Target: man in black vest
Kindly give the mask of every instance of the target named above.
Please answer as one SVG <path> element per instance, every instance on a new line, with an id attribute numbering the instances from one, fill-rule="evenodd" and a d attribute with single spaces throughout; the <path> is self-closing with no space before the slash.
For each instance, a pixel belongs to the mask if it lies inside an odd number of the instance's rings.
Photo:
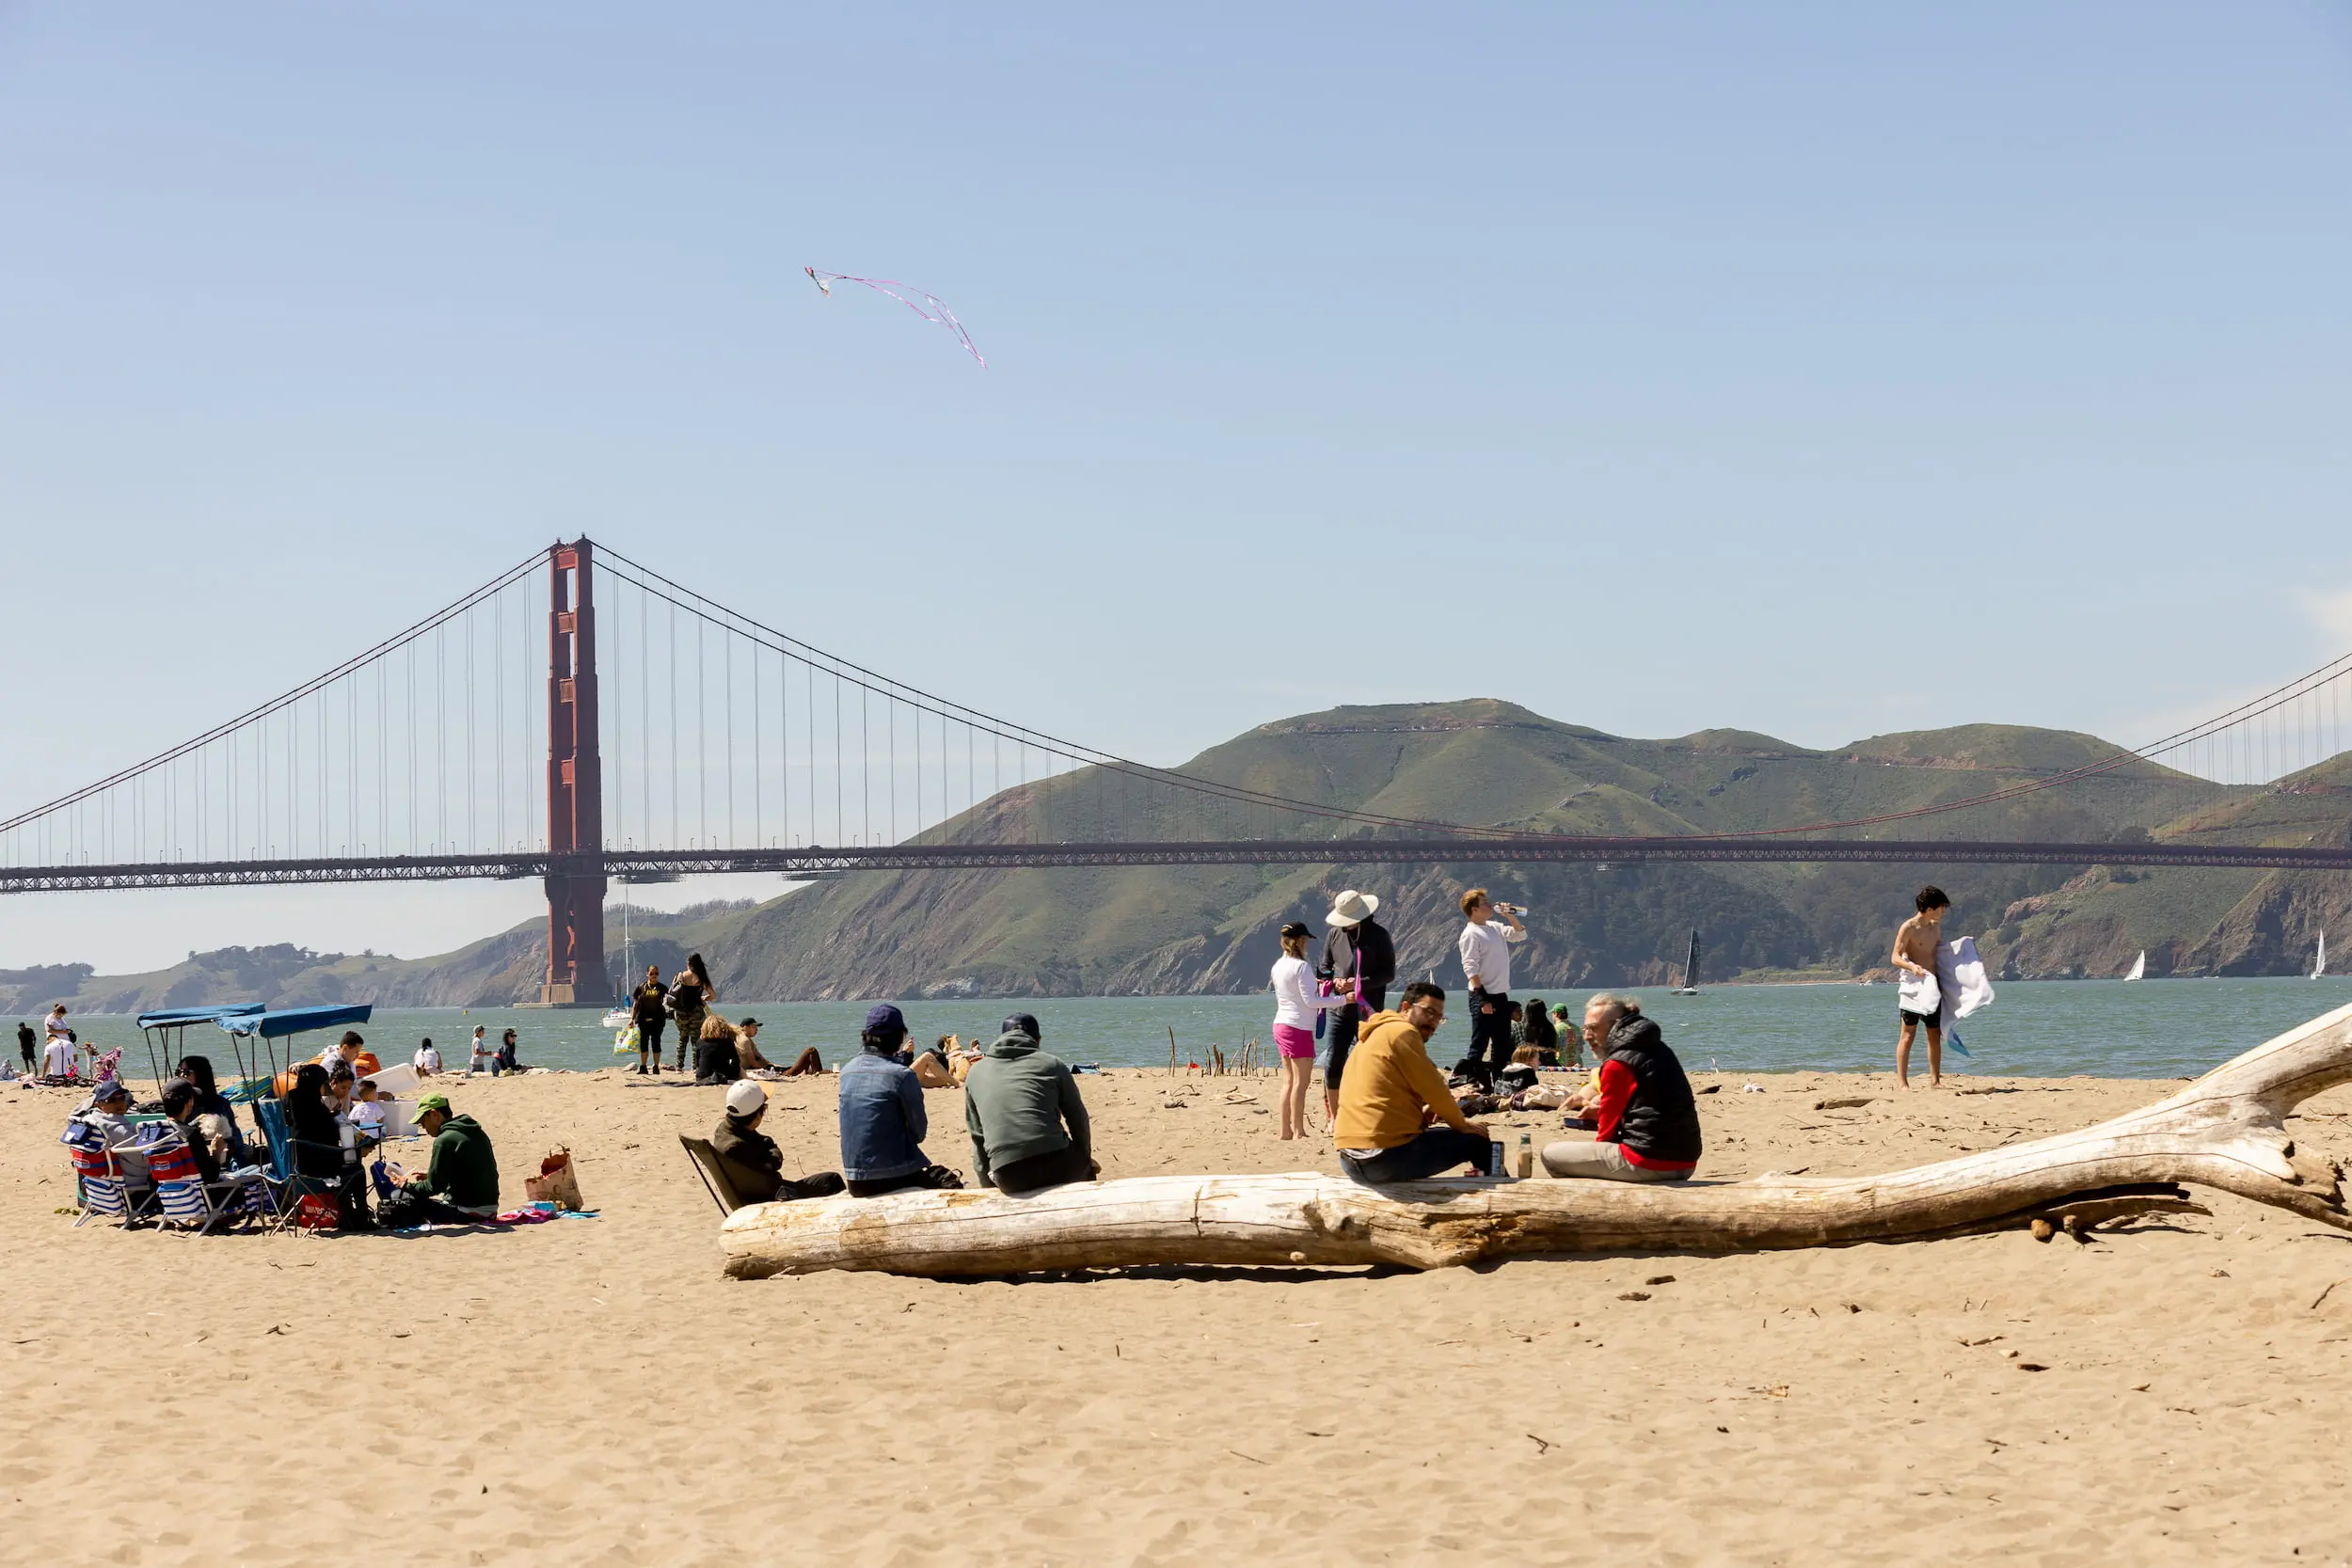
<path id="1" fill-rule="evenodd" d="M 1385 1009 L 1386 991 L 1395 978 L 1396 965 L 1391 935 L 1373 918 L 1381 903 L 1377 896 L 1347 889 L 1337 895 L 1326 921 L 1329 929 L 1316 974 L 1326 981 L 1353 978 L 1359 983 L 1355 1001 L 1325 1013 L 1329 1022 L 1324 1081 L 1327 1121 L 1336 1121 L 1342 1074 L 1363 1021 Z"/>
<path id="2" fill-rule="evenodd" d="M 1690 1179 L 1702 1151 L 1702 1137 L 1693 1097 L 1680 1063 L 1655 1022 L 1643 1016 L 1635 998 L 1603 993 L 1591 998 L 1584 1014 L 1583 1033 L 1600 1064 L 1597 1095 L 1588 1109 L 1596 1129 L 1594 1141 L 1562 1140 L 1546 1146 L 1540 1156 L 1549 1174 L 1562 1178 L 1588 1178 L 1637 1182 L 1677 1181 Z"/>

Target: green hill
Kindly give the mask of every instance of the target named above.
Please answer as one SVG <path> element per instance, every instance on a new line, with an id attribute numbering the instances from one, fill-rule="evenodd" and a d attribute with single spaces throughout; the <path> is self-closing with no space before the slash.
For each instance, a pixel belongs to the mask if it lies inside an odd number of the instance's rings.
<path id="1" fill-rule="evenodd" d="M 1136 837 L 1329 837 L 1330 863 L 1312 866 L 1186 866 L 856 874 L 752 905 L 709 906 L 671 918 L 638 915 L 637 959 L 672 967 L 690 949 L 705 953 L 725 995 L 739 999 L 1246 991 L 1263 987 L 1281 922 L 1318 918 L 1342 886 L 1378 891 L 1406 972 L 1459 980 L 1453 950 L 1459 891 L 1477 883 L 1534 908 L 1520 989 L 1661 982 L 1674 974 L 1692 928 L 1706 933 L 1705 979 L 1857 974 L 1878 967 L 1920 880 L 1936 879 L 1957 901 L 1954 929 L 1980 934 L 1989 958 L 2013 975 L 2118 974 L 2144 947 L 2152 973 L 2287 973 L 2308 964 L 2309 939 L 2324 928 L 2352 934 L 2347 879 L 2204 871 L 1965 865 L 1388 866 L 1351 860 L 1350 844 L 1376 831 L 1312 814 L 1231 805 L 1208 821 L 1159 786 L 1091 768 L 1005 791 L 924 836 L 946 841 L 1089 840 L 1119 821 Z M 2113 755 L 2116 748 L 2089 735 L 1988 724 L 1878 736 L 1825 752 L 1725 728 L 1660 741 L 1613 736 L 1490 699 L 1340 708 L 1260 725 L 1193 758 L 1181 771 L 1325 807 L 1469 825 L 1602 834 L 1721 832 L 1887 816 L 2026 784 Z M 2267 789 L 2221 786 L 2143 761 L 2013 800 L 1844 831 L 1883 837 L 2112 842 L 2159 838 L 2344 843 L 2352 828 L 2352 758 L 2341 758 Z M 410 960 L 267 949 L 202 956 L 159 974 L 109 979 L 60 970 L 0 974 L 0 1005 L 24 1009 L 72 978 L 73 1006 L 116 1010 L 191 1000 L 376 1001 L 391 1006 L 487 1005 L 534 999 L 544 959 L 542 925 L 535 920 L 438 958 Z"/>

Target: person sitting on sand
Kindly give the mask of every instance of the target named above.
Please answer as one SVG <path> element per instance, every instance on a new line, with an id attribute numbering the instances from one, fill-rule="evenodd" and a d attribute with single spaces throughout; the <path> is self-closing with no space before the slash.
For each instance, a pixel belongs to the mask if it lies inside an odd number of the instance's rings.
<path id="1" fill-rule="evenodd" d="M 1381 1012 L 1366 1022 L 1343 1076 L 1334 1136 L 1343 1171 L 1356 1180 L 1374 1184 L 1426 1179 L 1465 1164 L 1479 1175 L 1489 1172 L 1495 1147 L 1484 1124 L 1468 1119 L 1427 1054 L 1424 1044 L 1445 1020 L 1445 990 L 1431 982 L 1416 982 L 1404 989 L 1400 1011 Z"/>
<path id="2" fill-rule="evenodd" d="M 842 1068 L 838 1083 L 838 1125 L 844 1174 L 851 1196 L 873 1196 L 908 1188 L 961 1187 L 957 1173 L 931 1163 L 920 1146 L 929 1130 L 921 1085 L 913 1071 L 898 1059 L 909 1033 L 903 1016 L 896 1006 L 882 1003 L 868 1012 L 861 1037 L 861 1053 Z"/>
<path id="3" fill-rule="evenodd" d="M 393 1228 L 407 1228 L 426 1223 L 473 1224 L 497 1216 L 500 1183 L 494 1149 L 486 1133 L 469 1116 L 453 1114 L 446 1095 L 430 1092 L 417 1101 L 417 1125 L 432 1142 L 427 1172 L 414 1175 L 394 1164 L 387 1170 L 401 1191 L 384 1206 L 383 1224 Z"/>
<path id="4" fill-rule="evenodd" d="M 739 1081 L 728 1089 L 724 1113 L 710 1141 L 734 1192 L 747 1202 L 787 1201 L 837 1195 L 844 1190 L 844 1180 L 837 1172 L 826 1171 L 797 1180 L 782 1178 L 783 1153 L 775 1141 L 758 1131 L 767 1110 L 767 1094 L 756 1082 Z"/>
<path id="5" fill-rule="evenodd" d="M 421 1078 L 437 1075 L 443 1070 L 440 1055 L 430 1037 L 424 1037 L 413 1058 L 413 1065 Z"/>
<path id="6" fill-rule="evenodd" d="M 60 1084 L 74 1083 L 78 1078 L 74 1039 L 70 1034 L 49 1034 L 43 1047 L 42 1075 L 44 1079 Z"/>
<path id="7" fill-rule="evenodd" d="M 700 1085 L 731 1084 L 743 1078 L 743 1069 L 737 1044 L 737 1027 L 714 1012 L 705 1012 L 700 1039 L 695 1051 L 695 1085 Z"/>
<path id="8" fill-rule="evenodd" d="M 1681 1066 L 1655 1022 L 1643 1016 L 1636 998 L 1603 993 L 1587 1002 L 1583 1036 L 1599 1060 L 1597 1098 L 1587 1108 L 1595 1132 L 1594 1140 L 1560 1140 L 1545 1146 L 1541 1157 L 1547 1171 L 1554 1177 L 1655 1182 L 1689 1180 L 1702 1152 L 1702 1136 L 1693 1096 Z"/>
<path id="9" fill-rule="evenodd" d="M 1015 1196 L 1099 1177 L 1099 1167 L 1090 1158 L 1090 1120 L 1068 1065 L 1041 1049 L 1041 1029 L 1033 1015 L 1024 1013 L 1006 1018 L 1000 1034 L 965 1079 L 966 1116 L 978 1183 Z"/>
<path id="10" fill-rule="evenodd" d="M 517 1031 L 510 1027 L 503 1032 L 501 1044 L 495 1053 L 494 1071 L 514 1074 L 524 1070 L 518 1060 L 518 1045 Z"/>

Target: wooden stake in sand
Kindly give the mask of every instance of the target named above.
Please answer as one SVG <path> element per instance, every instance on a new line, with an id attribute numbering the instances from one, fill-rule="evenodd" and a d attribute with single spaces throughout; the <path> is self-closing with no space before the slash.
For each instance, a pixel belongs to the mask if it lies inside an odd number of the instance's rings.
<path id="1" fill-rule="evenodd" d="M 2200 1209 L 2175 1182 L 2210 1186 L 2352 1231 L 2337 1165 L 2296 1147 L 2281 1124 L 2298 1102 L 2352 1079 L 2352 1006 L 2345 1006 L 2246 1053 L 2161 1101 L 2090 1128 L 1880 1176 L 1816 1180 L 1770 1174 L 1740 1181 L 1633 1186 L 1596 1180 L 1452 1180 L 1373 1187 L 1321 1174 L 1163 1177 L 1063 1186 L 1016 1199 L 986 1191 L 911 1191 L 876 1198 L 756 1204 L 729 1215 L 721 1234 L 728 1273 L 740 1278 L 845 1268 L 925 1275 L 996 1275 L 1038 1270 L 1158 1264 L 1394 1264 L 1425 1269 L 1512 1255 L 1629 1251 L 1726 1252 L 1928 1239 L 2074 1219 L 2073 1233 L 2134 1213 Z"/>

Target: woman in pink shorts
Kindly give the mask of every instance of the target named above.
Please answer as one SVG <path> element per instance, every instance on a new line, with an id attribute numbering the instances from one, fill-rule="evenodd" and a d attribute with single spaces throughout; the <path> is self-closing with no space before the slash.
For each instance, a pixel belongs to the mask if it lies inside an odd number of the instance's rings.
<path id="1" fill-rule="evenodd" d="M 1318 995 L 1319 986 L 1304 956 L 1311 930 L 1295 921 L 1280 928 L 1282 953 L 1270 973 L 1278 1006 L 1272 1030 L 1285 1073 L 1281 1098 L 1281 1139 L 1307 1137 L 1306 1101 L 1312 1076 L 1315 1053 L 1313 1025 L 1318 1012 L 1347 1004 L 1346 994 Z"/>

